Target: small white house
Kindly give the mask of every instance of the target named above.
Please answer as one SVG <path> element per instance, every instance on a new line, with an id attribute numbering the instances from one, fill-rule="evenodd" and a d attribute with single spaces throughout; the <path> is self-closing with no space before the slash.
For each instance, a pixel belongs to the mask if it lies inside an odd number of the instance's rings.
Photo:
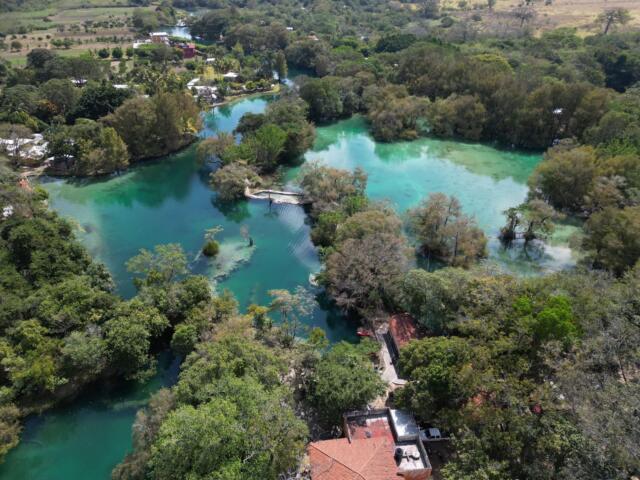
<path id="1" fill-rule="evenodd" d="M 151 40 L 147 39 L 146 40 L 142 40 L 134 41 L 132 46 L 134 50 L 135 49 L 136 49 L 143 45 L 146 45 L 151 43 Z"/>
<path id="2" fill-rule="evenodd" d="M 198 93 L 203 92 L 216 92 L 218 91 L 218 87 L 216 86 L 196 86 L 194 87 Z"/>
<path id="3" fill-rule="evenodd" d="M 219 99 L 216 93 L 218 89 L 214 86 L 195 86 L 196 93 L 195 98 L 200 98 L 211 104 L 215 103 Z"/>
<path id="4" fill-rule="evenodd" d="M 232 81 L 236 80 L 239 76 L 239 74 L 231 71 L 224 74 L 223 77 L 226 80 Z"/>
<path id="5" fill-rule="evenodd" d="M 160 31 L 162 32 L 151 32 L 149 35 L 152 43 L 163 43 L 168 44 L 169 42 L 169 34 L 166 32 Z"/>

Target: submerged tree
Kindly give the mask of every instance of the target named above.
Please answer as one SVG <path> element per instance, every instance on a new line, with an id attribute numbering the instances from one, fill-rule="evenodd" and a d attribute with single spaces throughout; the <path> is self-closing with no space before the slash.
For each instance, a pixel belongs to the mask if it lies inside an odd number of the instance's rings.
<path id="1" fill-rule="evenodd" d="M 235 138 L 231 133 L 225 132 L 220 132 L 216 137 L 208 138 L 201 141 L 197 146 L 196 153 L 199 161 L 204 162 L 211 159 L 219 160 L 225 163 L 224 153 L 226 149 L 235 144 Z"/>
<path id="2" fill-rule="evenodd" d="M 420 250 L 428 256 L 432 256 L 453 266 L 467 266 L 486 255 L 486 245 L 487 241 L 483 231 L 477 226 L 475 219 L 462 213 L 461 205 L 455 197 L 449 197 L 442 193 L 433 193 L 417 207 L 408 213 L 410 229 L 418 241 Z"/>
<path id="3" fill-rule="evenodd" d="M 508 245 L 516 239 L 521 238 L 525 241 L 525 248 L 532 241 L 538 239 L 544 240 L 550 236 L 555 230 L 554 220 L 560 217 L 560 214 L 544 201 L 535 199 L 526 203 L 510 208 L 504 212 L 507 218 L 507 224 L 500 230 L 500 238 L 504 243 Z"/>
<path id="4" fill-rule="evenodd" d="M 283 345 L 290 348 L 293 346 L 300 329 L 302 318 L 308 315 L 312 312 L 315 305 L 315 300 L 312 294 L 302 286 L 299 286 L 292 292 L 283 289 L 271 290 L 267 293 L 274 298 L 273 299 L 270 306 L 271 310 L 276 311 L 280 314 L 281 320 L 280 326 L 281 340 Z"/>
<path id="5" fill-rule="evenodd" d="M 144 279 L 135 279 L 134 282 L 139 287 L 145 284 L 155 284 L 166 285 L 188 272 L 186 255 L 180 244 L 172 243 L 173 244 L 159 245 L 155 246 L 153 252 L 146 249 L 141 249 L 139 254 L 131 258 L 127 263 L 127 269 L 131 272 L 143 275 Z"/>
<path id="6" fill-rule="evenodd" d="M 300 176 L 300 185 L 304 191 L 306 198 L 312 203 L 312 216 L 317 217 L 323 212 L 339 209 L 349 197 L 364 197 L 367 181 L 367 175 L 362 169 L 356 168 L 354 172 L 323 166 L 318 163 L 308 163 L 302 169 Z"/>
<path id="7" fill-rule="evenodd" d="M 248 185 L 252 185 L 259 181 L 259 177 L 251 167 L 238 163 L 233 163 L 222 167 L 217 170 L 211 176 L 211 183 L 214 187 L 219 198 L 225 202 L 239 199 L 244 197 L 244 192 Z"/>
<path id="8" fill-rule="evenodd" d="M 224 230 L 222 226 L 219 225 L 206 230 L 204 235 L 205 243 L 202 249 L 202 251 L 205 256 L 212 257 L 217 255 L 220 247 L 218 241 L 215 239 L 216 235 L 220 233 Z"/>

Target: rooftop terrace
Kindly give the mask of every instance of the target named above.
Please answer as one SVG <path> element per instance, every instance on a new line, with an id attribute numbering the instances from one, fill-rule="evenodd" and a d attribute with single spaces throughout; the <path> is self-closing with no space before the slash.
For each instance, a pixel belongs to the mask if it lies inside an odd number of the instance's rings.
<path id="1" fill-rule="evenodd" d="M 344 429 L 346 438 L 311 443 L 308 450 L 311 464 L 311 479 L 318 480 L 359 479 L 357 480 L 390 480 L 410 474 L 411 480 L 427 480 L 431 475 L 431 465 L 424 446 L 419 435 L 419 428 L 410 414 L 401 411 L 385 409 L 349 413 L 344 416 Z"/>

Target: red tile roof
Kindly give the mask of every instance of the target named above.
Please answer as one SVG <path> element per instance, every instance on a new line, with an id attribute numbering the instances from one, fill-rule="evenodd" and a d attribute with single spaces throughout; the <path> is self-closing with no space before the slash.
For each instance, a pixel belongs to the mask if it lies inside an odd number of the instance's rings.
<path id="1" fill-rule="evenodd" d="M 345 438 L 316 442 L 309 444 L 308 451 L 311 467 L 311 480 L 393 480 L 397 479 L 398 468 L 394 459 L 394 441 L 386 438 L 357 439 L 350 442 Z"/>
<path id="2" fill-rule="evenodd" d="M 394 436 L 386 416 L 385 417 L 373 419 L 367 419 L 364 425 L 359 425 L 355 422 L 350 422 L 348 425 L 350 438 L 353 440 L 356 439 L 379 438 L 388 438 L 390 441 L 394 441 Z"/>
<path id="3" fill-rule="evenodd" d="M 420 338 L 419 334 L 418 334 L 416 322 L 410 314 L 404 313 L 406 314 L 397 314 L 392 316 L 389 321 L 389 330 L 398 348 L 401 348 L 407 344 L 412 339 Z"/>

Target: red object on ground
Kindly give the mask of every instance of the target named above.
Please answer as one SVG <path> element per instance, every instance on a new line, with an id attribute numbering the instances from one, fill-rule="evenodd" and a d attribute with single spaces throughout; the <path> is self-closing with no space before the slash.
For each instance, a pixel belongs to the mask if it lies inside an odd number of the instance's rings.
<path id="1" fill-rule="evenodd" d="M 362 328 L 358 328 L 357 331 L 357 335 L 363 337 L 372 337 L 373 335 L 374 334 L 370 331 L 366 329 Z"/>

